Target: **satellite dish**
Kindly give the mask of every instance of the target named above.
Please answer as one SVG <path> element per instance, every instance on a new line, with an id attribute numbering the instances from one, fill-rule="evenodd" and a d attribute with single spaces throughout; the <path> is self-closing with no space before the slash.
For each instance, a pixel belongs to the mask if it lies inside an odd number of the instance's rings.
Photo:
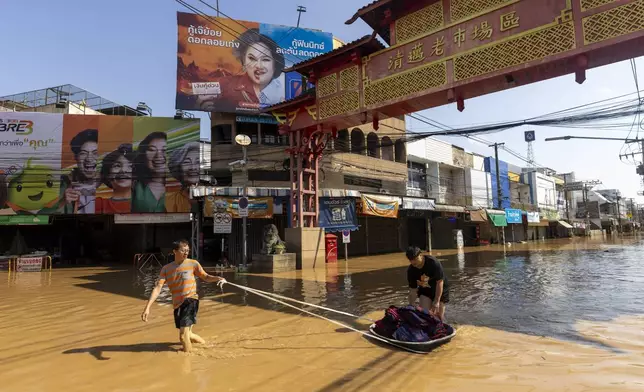
<path id="1" fill-rule="evenodd" d="M 243 146 L 247 146 L 251 144 L 251 140 L 249 136 L 242 134 L 240 134 L 235 137 L 235 142 L 239 145 Z"/>

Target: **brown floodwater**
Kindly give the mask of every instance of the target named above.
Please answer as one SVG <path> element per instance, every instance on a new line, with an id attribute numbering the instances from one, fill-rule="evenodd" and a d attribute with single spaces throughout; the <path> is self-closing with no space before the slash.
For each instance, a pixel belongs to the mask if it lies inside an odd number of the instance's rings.
<path id="1" fill-rule="evenodd" d="M 456 339 L 427 355 L 412 354 L 377 344 L 355 333 L 226 285 L 223 293 L 213 285 L 200 284 L 201 304 L 196 331 L 209 342 L 188 355 L 180 352 L 167 291 L 162 294 L 146 325 L 139 316 L 159 271 L 137 272 L 116 267 L 56 269 L 51 273 L 0 273 L 0 391 L 203 391 L 226 390 L 281 391 L 373 391 L 388 390 L 457 391 L 643 391 L 644 383 L 644 240 L 631 237 L 614 239 L 574 239 L 516 245 L 506 249 L 491 247 L 433 252 L 442 262 L 451 284 L 451 302 L 447 309 L 448 321 L 459 327 Z M 401 254 L 356 259 L 307 271 L 266 275 L 225 274 L 226 278 L 235 283 L 372 318 L 380 318 L 388 305 L 404 305 L 407 293 L 405 273 L 407 263 Z M 319 312 L 351 326 L 367 330 L 366 322 Z"/>

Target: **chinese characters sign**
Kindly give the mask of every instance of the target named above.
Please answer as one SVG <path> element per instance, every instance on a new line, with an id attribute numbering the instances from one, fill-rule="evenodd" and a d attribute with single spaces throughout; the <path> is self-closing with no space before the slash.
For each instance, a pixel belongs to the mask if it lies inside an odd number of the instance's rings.
<path id="1" fill-rule="evenodd" d="M 567 0 L 554 0 L 555 4 L 551 7 L 538 13 L 534 12 L 534 6 L 539 4 L 539 0 L 525 0 L 478 17 L 453 25 L 449 25 L 445 28 L 436 32 L 397 46 L 393 46 L 390 50 L 379 53 L 371 57 L 366 70 L 368 78 L 373 81 L 390 75 L 444 59 L 447 60 L 452 56 L 512 37 L 519 35 L 529 30 L 541 27 L 552 23 L 567 6 Z"/>

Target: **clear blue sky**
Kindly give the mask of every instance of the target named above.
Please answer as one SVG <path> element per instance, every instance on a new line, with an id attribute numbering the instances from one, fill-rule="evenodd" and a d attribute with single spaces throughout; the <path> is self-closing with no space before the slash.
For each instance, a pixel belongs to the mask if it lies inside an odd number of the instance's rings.
<path id="1" fill-rule="evenodd" d="M 188 11 L 173 0 L 112 0 L 108 1 L 68 0 L 0 0 L 0 6 L 3 61 L 0 65 L 0 96 L 70 83 L 116 102 L 133 106 L 144 100 L 153 110 L 154 116 L 170 116 L 174 114 L 177 39 L 176 10 Z M 590 71 L 586 83 L 577 86 L 572 75 L 466 101 L 466 110 L 460 114 L 453 105 L 427 110 L 422 114 L 452 126 L 527 118 L 636 91 L 629 63 L 625 62 Z M 641 189 L 640 177 L 635 174 L 635 167 L 621 163 L 618 157 L 622 144 L 618 142 L 573 141 L 563 142 L 543 142 L 544 137 L 571 135 L 626 137 L 627 133 L 622 131 L 599 131 L 535 128 L 538 140 L 535 145 L 536 162 L 562 172 L 575 171 L 581 179 L 602 179 L 605 188 L 618 188 L 631 198 Z M 348 27 L 344 22 L 370 0 L 298 0 L 252 0 L 246 1 L 220 0 L 221 10 L 233 18 L 293 26 L 297 20 L 296 5 L 305 5 L 309 11 L 303 15 L 301 26 L 330 32 L 344 41 L 350 41 L 371 32 L 361 20 Z M 492 141 L 505 141 L 508 146 L 525 155 L 527 146 L 523 141 L 523 128 L 481 136 Z M 491 149 L 463 138 L 449 138 L 450 142 L 484 155 L 491 155 Z M 414 131 L 431 129 L 423 123 L 411 122 Z M 521 165 L 521 161 L 502 152 L 501 159 Z M 206 12 L 206 7 L 197 0 L 186 0 Z M 640 73 L 644 75 L 644 63 L 639 58 Z"/>

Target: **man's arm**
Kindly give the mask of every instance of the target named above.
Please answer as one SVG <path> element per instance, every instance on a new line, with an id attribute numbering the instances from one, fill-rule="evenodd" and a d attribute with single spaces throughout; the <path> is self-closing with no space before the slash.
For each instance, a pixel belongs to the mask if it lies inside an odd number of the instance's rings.
<path id="1" fill-rule="evenodd" d="M 443 281 L 442 279 L 437 281 L 435 292 L 435 297 L 432 306 L 432 311 L 437 312 L 438 312 L 439 308 L 440 301 L 442 296 L 444 283 L 444 279 Z"/>
<path id="2" fill-rule="evenodd" d="M 195 272 L 198 277 L 204 281 L 208 283 L 218 283 L 223 281 L 224 283 L 226 282 L 225 278 L 217 276 L 209 275 L 197 261 L 195 268 L 196 266 L 196 270 Z"/>
<path id="3" fill-rule="evenodd" d="M 159 279 L 155 287 L 152 292 L 144 310 L 141 316 L 142 320 L 147 323 L 152 303 L 154 303 L 160 294 L 161 291 L 165 282 L 165 279 Z"/>
<path id="4" fill-rule="evenodd" d="M 409 303 L 411 306 L 415 306 L 418 296 L 417 288 L 409 288 L 409 292 L 408 297 Z"/>
<path id="5" fill-rule="evenodd" d="M 225 279 L 223 277 L 210 275 L 206 273 L 205 276 L 200 277 L 206 282 L 211 283 L 216 283 L 222 281 L 222 280 L 225 281 Z"/>

